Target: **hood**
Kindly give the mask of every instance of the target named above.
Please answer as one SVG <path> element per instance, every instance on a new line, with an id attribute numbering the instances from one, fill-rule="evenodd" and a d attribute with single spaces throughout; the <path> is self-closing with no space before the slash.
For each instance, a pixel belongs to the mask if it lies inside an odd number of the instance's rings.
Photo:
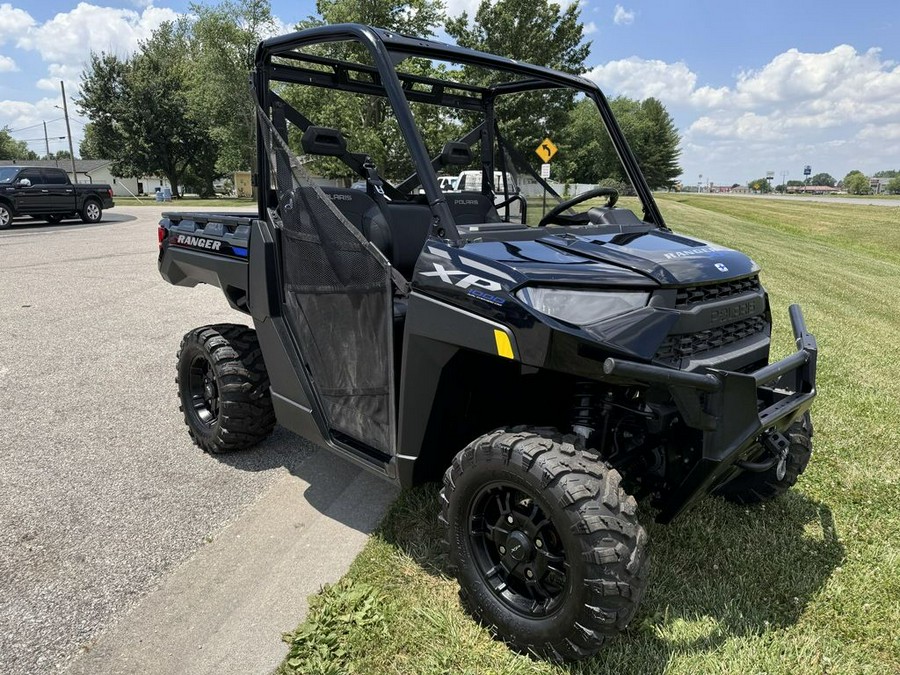
<path id="1" fill-rule="evenodd" d="M 555 233 L 535 239 L 508 241 L 484 241 L 467 245 L 467 251 L 510 268 L 529 280 L 538 282 L 585 283 L 620 285 L 640 283 L 650 280 L 663 285 L 683 285 L 709 283 L 758 273 L 759 268 L 747 255 L 731 249 L 658 229 L 650 230 L 624 234 L 589 234 Z"/>

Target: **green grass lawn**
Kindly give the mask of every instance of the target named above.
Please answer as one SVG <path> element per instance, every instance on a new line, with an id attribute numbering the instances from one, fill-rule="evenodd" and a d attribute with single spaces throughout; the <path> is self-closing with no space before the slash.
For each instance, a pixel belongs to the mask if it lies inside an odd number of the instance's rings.
<path id="1" fill-rule="evenodd" d="M 650 535 L 652 570 L 648 591 L 630 629 L 589 662 L 554 666 L 514 654 L 471 620 L 459 607 L 456 582 L 446 574 L 439 541 L 437 486 L 404 492 L 341 582 L 314 597 L 307 620 L 289 637 L 293 648 L 278 673 L 542 674 L 633 673 L 900 673 L 900 375 L 894 342 L 900 332 L 900 210 L 859 206 L 680 195 L 661 196 L 660 205 L 673 229 L 746 251 L 761 265 L 774 313 L 774 357 L 782 357 L 792 350 L 787 304 L 798 301 L 819 343 L 819 396 L 813 408 L 815 453 L 808 469 L 792 492 L 768 505 L 747 509 L 711 497 L 671 526 L 654 525 L 651 510 L 642 507 L 642 518 Z"/>

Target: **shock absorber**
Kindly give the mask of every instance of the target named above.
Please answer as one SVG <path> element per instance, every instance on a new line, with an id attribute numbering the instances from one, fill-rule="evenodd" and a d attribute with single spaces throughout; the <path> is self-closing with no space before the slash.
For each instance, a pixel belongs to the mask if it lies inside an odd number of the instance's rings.
<path id="1" fill-rule="evenodd" d="M 589 439 L 602 423 L 604 427 L 604 432 L 601 437 L 601 444 L 606 439 L 605 426 L 608 420 L 610 406 L 608 401 L 611 397 L 611 393 L 607 393 L 606 400 L 601 402 L 601 393 L 597 382 L 584 380 L 576 381 L 575 387 L 573 405 L 572 432 L 584 439 L 585 445 L 589 445 Z"/>

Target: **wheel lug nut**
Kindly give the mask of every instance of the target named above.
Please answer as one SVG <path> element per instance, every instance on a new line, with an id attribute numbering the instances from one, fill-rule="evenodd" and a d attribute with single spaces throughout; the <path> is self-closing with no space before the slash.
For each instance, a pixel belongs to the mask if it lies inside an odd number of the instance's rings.
<path id="1" fill-rule="evenodd" d="M 512 515 L 508 515 L 507 518 L 507 522 L 508 524 L 512 524 L 514 523 L 514 519 Z"/>
<path id="2" fill-rule="evenodd" d="M 536 548 L 542 548 L 543 544 L 541 540 L 536 538 L 535 543 Z"/>
<path id="3" fill-rule="evenodd" d="M 507 551 L 506 552 L 506 547 L 502 545 L 499 546 L 499 553 L 500 551 L 501 555 L 505 555 Z"/>
<path id="4" fill-rule="evenodd" d="M 533 578 L 534 574 L 532 570 L 530 569 L 526 569 L 525 573 L 526 575 L 529 579 Z"/>

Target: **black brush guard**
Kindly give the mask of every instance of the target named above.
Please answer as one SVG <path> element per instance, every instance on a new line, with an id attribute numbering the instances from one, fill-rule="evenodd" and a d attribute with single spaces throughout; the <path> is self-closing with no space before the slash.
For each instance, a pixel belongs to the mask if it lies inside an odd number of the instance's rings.
<path id="1" fill-rule="evenodd" d="M 757 461 L 773 444 L 765 440 L 776 437 L 809 409 L 816 394 L 815 382 L 817 353 L 816 339 L 807 330 L 800 307 L 795 304 L 789 310 L 797 351 L 750 374 L 711 369 L 704 373 L 693 373 L 610 358 L 603 363 L 606 376 L 642 384 L 667 386 L 686 425 L 703 431 L 702 456 L 679 484 L 666 494 L 660 505 L 659 522 L 668 523 L 696 499 L 744 470 L 761 471 L 775 466 L 779 457 L 773 456 L 767 461 Z"/>

